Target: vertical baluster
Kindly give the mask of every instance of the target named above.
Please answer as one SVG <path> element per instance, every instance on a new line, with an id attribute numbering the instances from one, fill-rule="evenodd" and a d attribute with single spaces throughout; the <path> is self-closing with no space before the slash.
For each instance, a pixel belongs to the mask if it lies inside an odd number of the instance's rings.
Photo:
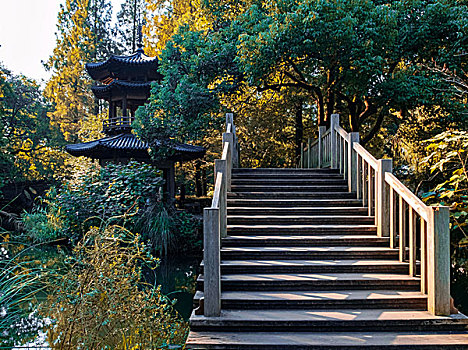
<path id="1" fill-rule="evenodd" d="M 409 272 L 410 276 L 415 276 L 416 274 L 416 243 L 417 245 L 416 238 L 416 217 L 414 209 L 410 206 L 409 207 L 409 218 L 408 222 L 409 228 L 408 232 L 409 238 Z"/>
<path id="2" fill-rule="evenodd" d="M 372 175 L 373 170 L 370 164 L 368 164 L 368 172 L 367 170 L 368 178 L 368 197 L 367 195 L 368 203 L 368 215 L 371 216 L 372 216 L 373 206 L 373 188 L 374 190 L 373 181 L 373 173 Z"/>
<path id="3" fill-rule="evenodd" d="M 345 178 L 348 178 L 349 169 L 348 158 L 348 153 L 347 140 L 341 138 L 343 145 L 342 151 L 343 153 L 343 159 L 342 157 L 343 165 L 343 173 Z"/>
<path id="4" fill-rule="evenodd" d="M 376 168 L 373 173 L 374 175 L 373 179 L 374 193 L 373 201 L 374 207 L 373 213 L 374 217 L 375 225 L 378 225 L 378 219 L 377 215 L 379 208 L 378 209 L 379 203 L 378 197 L 379 193 L 378 187 L 379 185 L 377 170 Z"/>
<path id="5" fill-rule="evenodd" d="M 357 199 L 361 199 L 362 197 L 362 192 L 361 192 L 363 187 L 362 184 L 361 166 L 361 162 L 359 154 L 356 153 L 356 184 L 357 188 L 356 189 L 357 195 Z M 352 155 L 354 155 L 354 151 L 352 151 Z"/>
<path id="6" fill-rule="evenodd" d="M 338 135 L 337 141 L 338 161 L 338 166 L 340 174 L 343 174 L 343 170 L 342 153 L 342 141 L 340 136 Z"/>
<path id="7" fill-rule="evenodd" d="M 363 195 L 362 202 L 364 207 L 368 202 L 368 180 L 367 176 L 368 168 L 366 165 L 365 159 L 363 157 L 362 160 L 362 171 Z"/>
<path id="8" fill-rule="evenodd" d="M 400 195 L 399 200 L 399 259 L 401 262 L 405 261 L 406 257 L 406 203 Z"/>
<path id="9" fill-rule="evenodd" d="M 390 220 L 390 248 L 396 248 L 397 236 L 397 200 L 396 193 L 390 185 L 390 187 Z"/>
<path id="10" fill-rule="evenodd" d="M 421 230 L 420 234 L 421 243 L 420 258 L 421 280 L 421 293 L 426 294 L 427 292 L 427 247 L 427 225 L 424 219 L 422 217 L 421 220 Z"/>

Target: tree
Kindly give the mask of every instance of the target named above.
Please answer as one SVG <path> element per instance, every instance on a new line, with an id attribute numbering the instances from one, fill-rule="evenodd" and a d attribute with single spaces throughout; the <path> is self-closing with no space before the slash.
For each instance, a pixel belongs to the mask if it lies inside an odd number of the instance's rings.
<path id="1" fill-rule="evenodd" d="M 90 88 L 92 83 L 84 68 L 85 63 L 103 59 L 108 56 L 113 49 L 110 26 L 111 8 L 108 0 L 67 0 L 65 6 L 62 5 L 58 16 L 59 20 L 58 26 L 57 41 L 53 54 L 45 65 L 47 69 L 52 70 L 53 74 L 51 79 L 46 83 L 45 96 L 54 103 L 55 110 L 51 113 L 53 122 L 60 127 L 67 141 L 75 142 L 79 139 L 85 139 L 89 130 L 82 130 L 83 122 L 92 119 L 92 114 L 97 115 L 102 111 L 91 92 Z M 101 128 L 99 122 L 92 128 Z"/>
<path id="2" fill-rule="evenodd" d="M 146 6 L 144 0 L 126 0 L 121 6 L 121 8 L 117 15 L 117 21 L 115 33 L 116 33 L 116 40 L 119 46 L 119 50 L 123 53 L 135 52 L 139 33 L 139 25 L 141 25 L 143 20 L 146 16 Z"/>
<path id="3" fill-rule="evenodd" d="M 63 156 L 58 148 L 63 144 L 63 139 L 58 129 L 52 126 L 49 115 L 52 107 L 44 98 L 38 84 L 34 81 L 23 76 L 16 76 L 0 65 L 0 129 L 2 133 L 0 140 L 1 145 L 0 160 L 1 177 L 2 183 L 22 180 L 49 179 L 63 166 Z"/>
<path id="4" fill-rule="evenodd" d="M 239 60 L 249 82 L 258 86 L 260 90 L 296 87 L 309 93 L 317 105 L 319 125 L 326 125 L 332 112 L 340 111 L 349 116 L 349 128 L 353 131 L 367 131 L 362 141 L 367 142 L 378 132 L 385 117 L 392 111 L 400 111 L 404 114 L 406 110 L 423 105 L 436 105 L 449 100 L 450 96 L 441 92 L 440 84 L 429 71 L 422 69 L 421 64 L 432 58 L 447 59 L 444 51 L 463 52 L 463 43 L 459 39 L 466 27 L 466 6 L 458 5 L 454 2 L 430 1 L 399 1 L 388 3 L 368 1 L 303 1 L 285 0 L 262 6 L 254 5 L 238 20 L 245 24 L 245 33 L 241 37 Z"/>
<path id="5" fill-rule="evenodd" d="M 149 54 L 154 55 L 159 55 L 163 50 L 168 42 L 174 34 L 178 33 L 179 28 L 183 27 L 184 25 L 189 26 L 192 31 L 202 30 L 208 28 L 208 23 L 205 14 L 205 8 L 203 5 L 203 0 L 172 0 L 168 1 L 162 0 L 146 0 L 147 19 L 148 21 L 144 27 L 145 41 L 145 46 Z"/>

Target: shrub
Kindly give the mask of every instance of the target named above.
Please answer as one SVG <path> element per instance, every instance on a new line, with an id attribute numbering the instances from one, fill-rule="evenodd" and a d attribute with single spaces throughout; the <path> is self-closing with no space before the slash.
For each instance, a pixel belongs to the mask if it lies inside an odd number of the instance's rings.
<path id="1" fill-rule="evenodd" d="M 120 227 L 111 226 L 101 229 L 93 226 L 75 248 L 67 271 L 56 283 L 55 291 L 49 296 L 47 304 L 41 309 L 43 313 L 55 320 L 48 330 L 50 344 L 54 344 L 54 348 L 71 349 L 165 349 L 170 346 L 183 344 L 188 330 L 187 324 L 178 317 L 169 300 L 161 294 L 160 287 L 149 285 L 142 280 L 142 265 L 147 264 L 154 269 L 155 261 L 141 242 L 139 237 Z"/>
<path id="2" fill-rule="evenodd" d="M 439 203 L 450 207 L 451 248 L 452 264 L 452 295 L 458 305 L 464 312 L 468 312 L 468 302 L 466 298 L 468 291 L 468 179 L 468 131 L 446 131 L 427 141 L 427 150 L 429 154 L 423 162 L 429 166 L 432 173 L 434 188 L 423 195 L 425 201 L 429 203 Z"/>
<path id="3" fill-rule="evenodd" d="M 32 213 L 25 212 L 22 216 L 22 220 L 24 229 L 28 234 L 31 239 L 35 242 L 42 243 L 53 241 L 63 237 L 65 232 L 69 232 L 68 221 L 66 217 L 59 206 L 59 204 L 56 200 L 57 192 L 53 186 L 46 194 L 44 199 L 40 200 L 41 205 L 34 208 Z"/>

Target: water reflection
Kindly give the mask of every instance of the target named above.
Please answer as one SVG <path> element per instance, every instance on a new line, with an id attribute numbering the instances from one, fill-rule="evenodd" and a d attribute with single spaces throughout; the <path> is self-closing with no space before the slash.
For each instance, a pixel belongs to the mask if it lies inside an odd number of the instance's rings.
<path id="1" fill-rule="evenodd" d="M 196 281 L 200 260 L 195 257 L 177 257 L 171 257 L 161 258 L 158 268 L 154 271 L 145 271 L 145 277 L 149 283 L 161 285 L 161 292 L 176 302 L 174 307 L 185 320 L 189 319 L 193 306 L 193 296 L 196 290 Z"/>

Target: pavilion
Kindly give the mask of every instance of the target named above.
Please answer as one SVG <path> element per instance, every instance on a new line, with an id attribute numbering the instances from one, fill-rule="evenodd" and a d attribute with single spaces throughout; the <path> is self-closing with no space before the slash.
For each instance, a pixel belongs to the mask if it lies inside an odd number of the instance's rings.
<path id="1" fill-rule="evenodd" d="M 86 69 L 91 78 L 99 83 L 91 88 L 96 98 L 107 101 L 109 105 L 109 112 L 107 120 L 103 122 L 103 133 L 108 136 L 94 141 L 76 144 L 70 144 L 66 146 L 66 151 L 74 156 L 83 156 L 99 160 L 101 165 L 110 162 L 118 162 L 123 163 L 133 160 L 150 163 L 163 170 L 166 186 L 166 190 L 172 199 L 175 195 L 175 163 L 193 160 L 204 157 L 206 151 L 203 147 L 179 143 L 164 143 L 165 147 L 169 147 L 171 154 L 155 164 L 150 156 L 148 144 L 136 137 L 132 132 L 132 126 L 137 108 L 145 104 L 150 95 L 152 81 L 159 81 L 163 78 L 158 71 L 158 58 L 146 56 L 142 47 L 141 30 L 137 51 L 129 56 L 111 55 L 106 61 L 86 64 Z M 163 145 L 161 141 L 156 141 L 156 145 Z"/>

